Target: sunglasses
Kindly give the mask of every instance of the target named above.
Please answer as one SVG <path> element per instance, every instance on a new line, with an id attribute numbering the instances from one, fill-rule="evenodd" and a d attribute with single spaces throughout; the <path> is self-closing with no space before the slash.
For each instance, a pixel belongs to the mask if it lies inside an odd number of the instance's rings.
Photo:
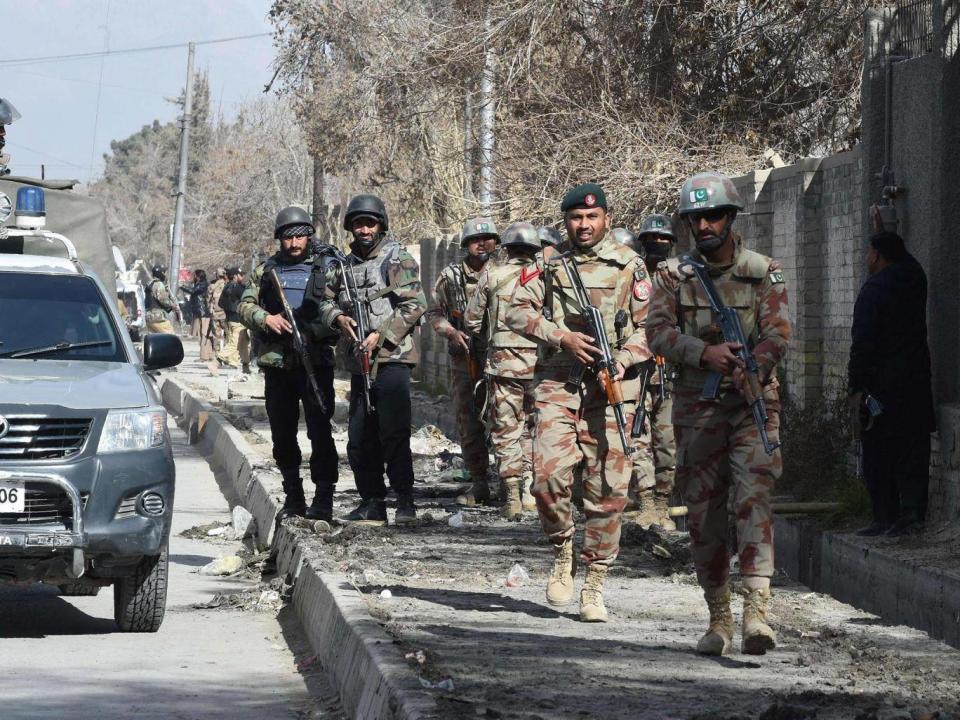
<path id="1" fill-rule="evenodd" d="M 687 214 L 687 216 L 692 224 L 698 223 L 701 219 L 705 219 L 706 221 L 711 223 L 716 222 L 724 218 L 728 212 L 728 208 L 718 208 L 696 212 L 691 212 Z"/>

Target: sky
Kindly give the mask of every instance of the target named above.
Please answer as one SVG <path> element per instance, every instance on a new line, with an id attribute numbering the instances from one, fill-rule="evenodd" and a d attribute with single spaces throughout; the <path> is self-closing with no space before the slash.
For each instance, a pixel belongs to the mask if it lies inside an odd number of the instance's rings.
<path id="1" fill-rule="evenodd" d="M 125 138 L 156 119 L 165 122 L 177 119 L 179 107 L 168 100 L 178 97 L 186 81 L 187 48 L 49 62 L 16 62 L 40 57 L 175 44 L 273 32 L 267 17 L 271 0 L 0 0 L 0 97 L 10 100 L 23 116 L 8 127 L 5 152 L 11 155 L 10 170 L 17 175 L 39 176 L 41 163 L 45 164 L 47 178 L 75 178 L 85 182 L 103 175 L 103 154 L 109 152 L 111 140 Z M 196 47 L 195 69 L 209 71 L 212 110 L 231 120 L 239 103 L 259 96 L 272 77 L 273 45 L 270 36 Z"/>

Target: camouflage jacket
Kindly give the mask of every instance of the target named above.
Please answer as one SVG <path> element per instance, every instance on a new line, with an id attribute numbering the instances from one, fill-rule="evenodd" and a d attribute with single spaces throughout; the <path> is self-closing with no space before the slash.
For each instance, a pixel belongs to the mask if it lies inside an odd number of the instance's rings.
<path id="1" fill-rule="evenodd" d="M 255 268 L 237 306 L 237 313 L 242 324 L 257 335 L 260 341 L 258 363 L 262 367 L 292 368 L 297 361 L 290 335 L 279 336 L 266 328 L 266 317 L 282 312 L 282 306 L 272 284 L 264 277 L 270 268 L 283 262 L 279 252 Z M 332 366 L 334 361 L 332 347 L 335 336 L 320 327 L 318 298 L 312 296 L 308 288 L 302 306 L 294 311 L 301 331 L 308 344 L 310 355 L 314 365 Z M 318 272 L 317 258 L 308 258 L 305 262 L 314 265 L 313 275 Z"/>
<path id="2" fill-rule="evenodd" d="M 460 330 L 473 334 L 473 340 L 477 353 L 484 353 L 486 349 L 486 338 L 478 333 L 473 333 L 467 329 L 465 318 L 467 306 L 477 287 L 480 277 L 486 267 L 474 271 L 465 261 L 457 261 L 450 264 L 441 271 L 434 285 L 433 292 L 433 302 L 427 310 L 426 316 L 434 332 L 441 333 L 456 324 Z M 462 357 L 464 353 L 461 346 L 448 342 L 448 352 L 455 357 Z M 462 292 L 464 303 L 457 299 Z"/>
<path id="3" fill-rule="evenodd" d="M 732 264 L 722 267 L 712 265 L 696 250 L 690 254 L 696 260 L 707 265 L 721 299 L 738 313 L 744 332 L 748 337 L 760 370 L 762 383 L 775 382 L 775 368 L 786 352 L 791 332 L 786 288 L 780 264 L 768 257 L 744 248 L 739 237 L 735 235 L 736 249 Z M 719 344 L 722 339 L 707 298 L 695 275 L 681 272 L 681 260 L 672 258 L 660 264 L 654 277 L 654 293 L 647 328 L 648 340 L 652 350 L 678 366 L 677 387 L 702 387 L 709 372 L 701 367 L 701 358 L 707 345 Z M 725 378 L 720 389 L 725 392 L 733 389 L 732 378 Z"/>
<path id="4" fill-rule="evenodd" d="M 380 332 L 380 337 L 373 356 L 374 364 L 398 363 L 414 366 L 419 360 L 418 349 L 413 335 L 427 307 L 416 260 L 391 237 L 385 236 L 365 255 L 357 242 L 350 245 L 351 252 L 346 258 L 346 267 L 352 275 L 358 291 L 363 313 L 370 323 L 369 332 Z M 353 350 L 353 342 L 340 334 L 337 319 L 342 314 L 350 315 L 353 309 L 337 262 L 326 262 L 319 294 L 323 297 L 320 306 L 320 323 L 324 331 L 336 333 L 340 337 L 337 347 L 337 356 L 343 366 L 352 373 L 360 373 L 360 368 Z"/>
<path id="5" fill-rule="evenodd" d="M 210 309 L 211 316 L 214 320 L 225 321 L 225 314 L 219 303 L 220 297 L 226 285 L 226 280 L 222 278 L 218 278 L 215 282 L 211 283 L 207 292 L 207 303 Z"/>
<path id="6" fill-rule="evenodd" d="M 567 387 L 568 372 L 576 360 L 561 348 L 561 339 L 567 331 L 585 332 L 585 326 L 581 310 L 576 304 L 569 279 L 558 261 L 545 261 L 542 253 L 537 256 L 536 263 L 523 268 L 505 317 L 508 327 L 537 340 L 540 345 L 535 375 L 538 397 L 570 407 L 606 405 L 606 397 L 594 375 L 586 373 L 583 388 L 572 391 Z M 608 340 L 614 353 L 614 359 L 627 369 L 627 378 L 622 385 L 623 396 L 629 400 L 639 396 L 639 378 L 635 367 L 651 358 L 646 339 L 645 329 L 650 283 L 642 261 L 632 249 L 618 243 L 609 234 L 591 248 L 575 247 L 575 259 L 591 302 L 600 310 Z M 613 324 L 617 311 L 623 309 L 627 315 L 627 324 L 619 336 Z M 570 242 L 566 241 L 555 250 L 562 253 L 571 250 Z"/>
<path id="7" fill-rule="evenodd" d="M 148 284 L 146 301 L 147 309 L 146 320 L 150 322 L 161 322 L 167 319 L 166 313 L 173 311 L 176 307 L 176 303 L 170 294 L 164 282 L 156 278 Z"/>
<path id="8" fill-rule="evenodd" d="M 519 379 L 533 379 L 537 356 L 537 342 L 512 330 L 507 326 L 505 318 L 515 286 L 524 267 L 532 264 L 532 259 L 517 256 L 500 263 L 491 262 L 481 271 L 476 289 L 469 301 L 465 318 L 465 324 L 468 332 L 486 339 L 487 347 L 485 372 L 490 375 Z"/>

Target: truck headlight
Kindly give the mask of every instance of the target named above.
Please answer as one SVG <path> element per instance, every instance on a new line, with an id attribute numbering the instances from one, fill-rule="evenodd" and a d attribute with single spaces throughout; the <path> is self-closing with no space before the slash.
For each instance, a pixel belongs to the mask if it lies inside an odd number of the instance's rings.
<path id="1" fill-rule="evenodd" d="M 162 409 L 151 409 L 144 411 L 112 410 L 108 413 L 98 446 L 98 453 L 107 453 L 147 449 L 163 445 L 166 425 L 166 411 Z"/>

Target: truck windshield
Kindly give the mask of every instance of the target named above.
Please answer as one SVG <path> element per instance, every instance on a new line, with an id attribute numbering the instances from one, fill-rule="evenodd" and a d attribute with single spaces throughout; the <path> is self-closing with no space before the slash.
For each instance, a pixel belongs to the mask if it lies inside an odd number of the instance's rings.
<path id="1" fill-rule="evenodd" d="M 63 360 L 89 360 L 126 362 L 126 356 L 113 323 L 95 283 L 87 277 L 13 272 L 1 272 L 0 280 L 0 358 L 21 358 L 26 361 L 44 358 Z"/>

